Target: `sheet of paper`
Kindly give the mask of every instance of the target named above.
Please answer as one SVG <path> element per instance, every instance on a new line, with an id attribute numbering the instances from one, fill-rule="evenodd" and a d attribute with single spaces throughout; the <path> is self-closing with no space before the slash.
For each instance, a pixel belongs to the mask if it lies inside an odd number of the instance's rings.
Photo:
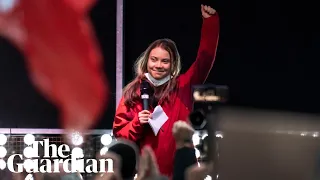
<path id="1" fill-rule="evenodd" d="M 149 123 L 156 137 L 163 124 L 168 120 L 168 117 L 159 104 L 158 106 L 156 106 L 153 113 L 152 112 L 152 116 L 151 120 L 150 117 L 148 122 Z"/>

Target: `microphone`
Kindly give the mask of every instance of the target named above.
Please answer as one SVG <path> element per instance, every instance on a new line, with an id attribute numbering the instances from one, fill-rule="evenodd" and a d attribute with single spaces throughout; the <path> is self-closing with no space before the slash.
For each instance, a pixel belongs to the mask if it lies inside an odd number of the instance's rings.
<path id="1" fill-rule="evenodd" d="M 148 110 L 149 108 L 149 100 L 150 84 L 145 80 L 143 80 L 140 86 L 141 99 L 142 99 L 143 106 L 143 110 Z"/>
<path id="2" fill-rule="evenodd" d="M 149 110 L 149 95 L 151 90 L 149 82 L 148 82 L 145 80 L 144 79 L 140 85 L 140 92 L 143 105 L 143 110 Z M 164 132 L 162 128 L 159 129 L 163 132 Z"/>

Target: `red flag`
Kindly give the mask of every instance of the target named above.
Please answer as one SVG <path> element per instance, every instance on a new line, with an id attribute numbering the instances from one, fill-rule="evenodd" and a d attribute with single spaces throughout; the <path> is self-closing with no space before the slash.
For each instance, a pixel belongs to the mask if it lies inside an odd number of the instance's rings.
<path id="1" fill-rule="evenodd" d="M 35 86 L 52 102 L 59 108 L 63 127 L 69 130 L 73 129 L 81 132 L 89 128 L 93 127 L 104 109 L 107 99 L 106 95 L 108 89 L 103 72 L 102 59 L 87 13 L 88 10 L 95 1 L 93 0 L 43 0 L 39 1 L 20 1 L 15 10 L 0 17 L 0 29 L 4 35 L 15 42 L 25 54 L 30 77 Z M 12 35 L 13 31 L 8 31 L 8 26 L 4 29 L 4 26 L 9 24 L 13 24 L 17 33 Z M 13 23 L 13 20 L 20 23 Z"/>

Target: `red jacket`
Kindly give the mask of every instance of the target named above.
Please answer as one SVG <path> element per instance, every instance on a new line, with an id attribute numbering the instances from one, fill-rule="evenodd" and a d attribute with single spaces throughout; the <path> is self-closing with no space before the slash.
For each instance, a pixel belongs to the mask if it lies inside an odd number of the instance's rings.
<path id="1" fill-rule="evenodd" d="M 156 137 L 148 124 L 144 125 L 140 125 L 138 118 L 138 112 L 142 111 L 142 103 L 138 103 L 135 108 L 128 109 L 124 104 L 124 99 L 121 99 L 120 103 L 116 111 L 113 127 L 113 134 L 117 137 L 125 138 L 139 143 L 141 150 L 146 144 L 153 148 L 161 174 L 172 177 L 174 156 L 175 152 L 175 141 L 172 135 L 173 124 L 179 120 L 186 120 L 192 109 L 193 104 L 191 92 L 192 85 L 202 84 L 204 83 L 212 68 L 215 58 L 219 35 L 219 18 L 217 14 L 203 20 L 200 45 L 196 60 L 185 74 L 181 74 L 177 79 L 178 87 L 176 91 L 172 95 L 170 103 L 160 104 L 169 118 Z M 152 112 L 153 108 L 149 111 Z"/>

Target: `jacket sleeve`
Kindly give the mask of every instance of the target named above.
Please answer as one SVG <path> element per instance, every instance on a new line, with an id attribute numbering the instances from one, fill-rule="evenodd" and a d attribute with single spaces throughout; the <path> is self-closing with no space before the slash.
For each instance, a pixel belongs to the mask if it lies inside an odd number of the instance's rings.
<path id="1" fill-rule="evenodd" d="M 217 13 L 212 16 L 208 18 L 203 19 L 203 22 L 201 32 L 201 36 L 200 45 L 198 50 L 197 57 L 195 61 L 187 71 L 186 73 L 181 75 L 182 85 L 183 86 L 187 84 L 194 85 L 199 84 L 203 84 L 207 78 L 211 70 L 215 60 L 216 52 L 218 44 L 220 27 L 219 22 L 219 17 Z"/>
<path id="2" fill-rule="evenodd" d="M 133 110 L 126 107 L 124 103 L 124 99 L 122 98 L 116 111 L 113 126 L 113 133 L 115 137 L 119 137 L 130 140 L 135 142 L 140 139 L 141 136 L 143 132 L 143 127 L 140 123 L 138 118 L 138 114 Z"/>

